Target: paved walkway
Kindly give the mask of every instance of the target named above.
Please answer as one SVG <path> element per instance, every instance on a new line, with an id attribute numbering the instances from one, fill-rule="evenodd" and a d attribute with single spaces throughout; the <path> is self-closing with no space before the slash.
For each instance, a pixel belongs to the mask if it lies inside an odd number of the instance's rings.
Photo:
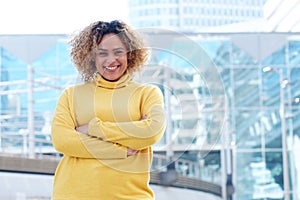
<path id="1" fill-rule="evenodd" d="M 29 197 L 41 197 L 44 199 L 50 199 L 53 176 L 49 175 L 24 174 L 20 173 L 14 173 L 0 172 L 0 200 L 25 200 Z M 207 200 L 221 200 L 221 198 L 210 194 L 193 190 L 171 187 L 165 187 L 157 185 L 150 185 L 154 191 L 156 196 L 156 200 L 185 200 L 183 199 L 194 200 L 204 199 Z"/>
<path id="2" fill-rule="evenodd" d="M 165 187 L 157 185 L 151 185 L 151 188 L 154 190 L 155 194 L 157 200 L 202 200 L 200 199 L 207 200 L 222 200 L 220 197 L 207 193 L 197 191 L 186 189 L 171 187 Z"/>

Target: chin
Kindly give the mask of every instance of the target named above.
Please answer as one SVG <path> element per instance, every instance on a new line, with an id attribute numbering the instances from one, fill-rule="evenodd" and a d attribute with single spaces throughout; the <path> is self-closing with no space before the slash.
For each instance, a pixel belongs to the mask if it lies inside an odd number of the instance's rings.
<path id="1" fill-rule="evenodd" d="M 113 76 L 114 77 L 108 76 L 103 76 L 103 78 L 109 81 L 118 81 L 122 76 L 115 77 Z"/>

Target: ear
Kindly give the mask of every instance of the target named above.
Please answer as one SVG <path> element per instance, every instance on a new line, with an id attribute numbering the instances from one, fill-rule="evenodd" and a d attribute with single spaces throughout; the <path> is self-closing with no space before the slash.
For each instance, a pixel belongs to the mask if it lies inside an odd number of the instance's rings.
<path id="1" fill-rule="evenodd" d="M 96 56 L 96 52 L 94 50 L 90 52 L 90 58 L 91 62 L 95 63 Z"/>
<path id="2" fill-rule="evenodd" d="M 127 59 L 128 61 L 132 59 L 132 54 L 129 52 L 127 52 Z"/>

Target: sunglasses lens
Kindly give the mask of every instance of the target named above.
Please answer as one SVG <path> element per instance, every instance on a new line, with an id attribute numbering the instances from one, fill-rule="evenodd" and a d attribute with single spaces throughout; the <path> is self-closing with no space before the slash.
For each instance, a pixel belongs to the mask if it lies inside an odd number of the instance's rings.
<path id="1" fill-rule="evenodd" d="M 125 24 L 120 21 L 116 20 L 115 20 L 111 22 L 110 23 L 111 28 L 112 28 L 118 31 L 122 31 L 125 30 Z"/>

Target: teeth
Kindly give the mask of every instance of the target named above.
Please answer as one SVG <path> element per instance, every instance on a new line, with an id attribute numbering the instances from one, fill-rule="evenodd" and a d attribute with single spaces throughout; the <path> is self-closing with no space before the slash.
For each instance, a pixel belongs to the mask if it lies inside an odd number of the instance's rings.
<path id="1" fill-rule="evenodd" d="M 116 66 L 112 66 L 110 67 L 105 67 L 106 69 L 110 70 L 114 70 L 118 67 Z"/>

